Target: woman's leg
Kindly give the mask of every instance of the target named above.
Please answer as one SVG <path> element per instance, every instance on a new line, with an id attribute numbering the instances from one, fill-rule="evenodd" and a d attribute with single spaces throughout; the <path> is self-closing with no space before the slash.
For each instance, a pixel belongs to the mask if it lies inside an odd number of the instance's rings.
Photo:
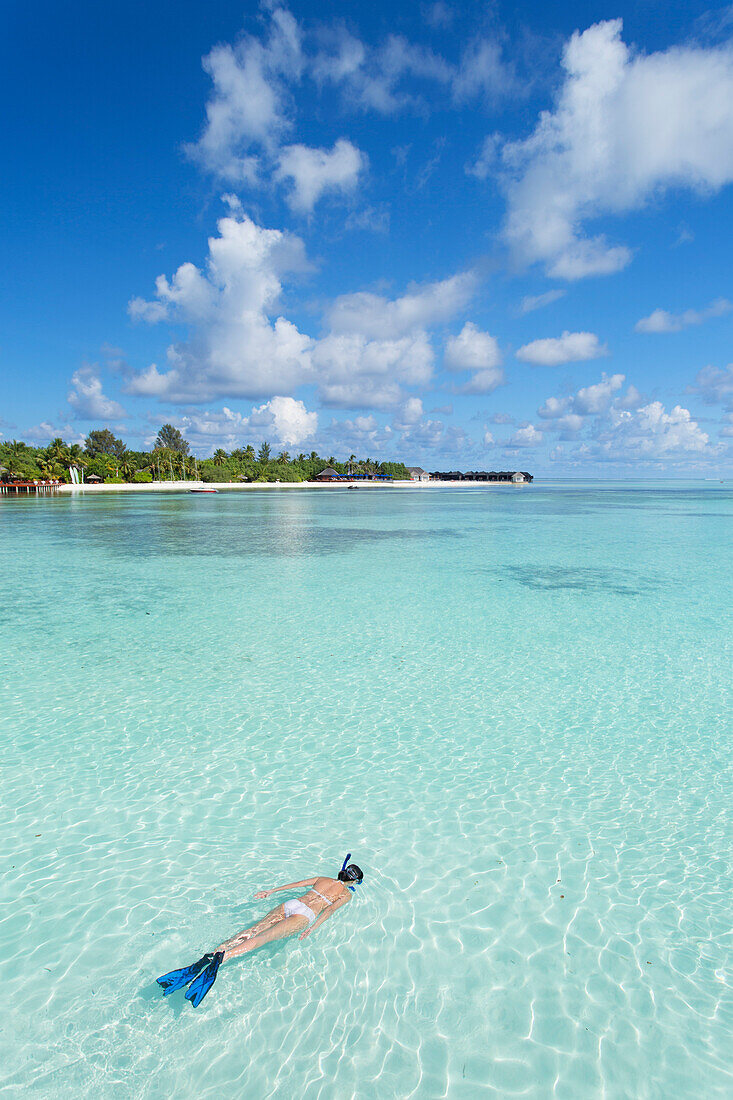
<path id="1" fill-rule="evenodd" d="M 308 920 L 305 916 L 296 915 L 289 917 L 285 917 L 273 924 L 268 928 L 244 940 L 234 944 L 229 948 L 223 944 L 219 949 L 225 952 L 225 961 L 257 949 L 267 943 L 293 935 L 304 930 L 308 925 Z"/>
<path id="2" fill-rule="evenodd" d="M 239 945 L 254 936 L 266 930 L 279 921 L 283 920 L 284 914 L 284 905 L 281 904 L 261 918 L 252 926 L 238 933 L 234 936 L 220 945 L 217 950 L 228 952 L 234 947 Z"/>

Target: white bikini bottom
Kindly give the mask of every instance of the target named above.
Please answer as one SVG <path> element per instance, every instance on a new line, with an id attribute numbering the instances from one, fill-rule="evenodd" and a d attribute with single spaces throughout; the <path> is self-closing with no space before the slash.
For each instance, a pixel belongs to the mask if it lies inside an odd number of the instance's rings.
<path id="1" fill-rule="evenodd" d="M 302 916 L 308 919 L 310 925 L 316 920 L 316 915 L 310 907 L 305 904 L 299 899 L 293 899 L 284 902 L 284 913 L 286 917 L 297 916 Z"/>

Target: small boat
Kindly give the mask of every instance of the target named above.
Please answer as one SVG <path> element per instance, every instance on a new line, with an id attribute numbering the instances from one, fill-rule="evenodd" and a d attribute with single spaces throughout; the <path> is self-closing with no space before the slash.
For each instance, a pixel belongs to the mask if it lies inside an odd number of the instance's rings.
<path id="1" fill-rule="evenodd" d="M 188 490 L 191 493 L 216 493 L 219 491 L 217 489 L 210 487 L 195 487 Z"/>

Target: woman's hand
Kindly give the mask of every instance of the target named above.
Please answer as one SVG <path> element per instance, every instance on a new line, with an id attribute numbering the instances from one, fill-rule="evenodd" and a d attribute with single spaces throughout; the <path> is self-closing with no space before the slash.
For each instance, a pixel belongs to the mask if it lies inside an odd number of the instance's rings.
<path id="1" fill-rule="evenodd" d="M 273 891 L 269 890 L 263 890 L 255 893 L 254 896 L 255 899 L 260 900 L 265 899 L 269 897 Z"/>
<path id="2" fill-rule="evenodd" d="M 308 937 L 311 931 L 311 929 L 309 926 L 304 932 L 300 934 L 299 939 L 299 940 L 303 940 Z"/>

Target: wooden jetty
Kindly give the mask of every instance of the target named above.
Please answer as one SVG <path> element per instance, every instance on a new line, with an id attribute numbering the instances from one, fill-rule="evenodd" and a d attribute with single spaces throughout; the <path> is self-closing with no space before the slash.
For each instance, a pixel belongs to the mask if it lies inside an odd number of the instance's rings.
<path id="1" fill-rule="evenodd" d="M 32 480 L 28 481 L 10 480 L 5 481 L 0 481 L 0 495 L 6 495 L 13 494 L 17 495 L 24 494 L 44 495 L 57 494 L 60 486 L 61 482 L 57 480 Z"/>

